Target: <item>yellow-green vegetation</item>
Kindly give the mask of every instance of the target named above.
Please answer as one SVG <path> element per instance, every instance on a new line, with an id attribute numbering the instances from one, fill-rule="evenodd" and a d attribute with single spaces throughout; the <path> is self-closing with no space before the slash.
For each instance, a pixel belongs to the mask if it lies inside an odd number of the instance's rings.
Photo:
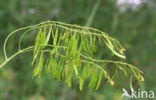
<path id="1" fill-rule="evenodd" d="M 93 28 L 75 25 L 62 23 L 63 22 L 51 21 L 47 21 L 39 24 L 18 29 L 9 34 L 4 43 L 4 50 L 5 60 L 0 66 L 0 68 L 4 67 L 7 62 L 8 62 L 16 56 L 22 53 L 28 52 L 29 51 L 33 51 L 33 56 L 32 65 L 34 66 L 33 77 L 41 78 L 42 73 L 51 74 L 53 79 L 57 79 L 58 81 L 63 80 L 70 88 L 72 85 L 72 80 L 77 80 L 79 83 L 79 89 L 81 90 L 84 88 L 83 85 L 86 79 L 90 80 L 89 83 L 88 88 L 97 90 L 99 87 L 102 79 L 106 79 L 108 83 L 113 86 L 115 84 L 113 80 L 115 77 L 117 72 L 120 71 L 124 72 L 125 75 L 127 75 L 131 76 L 131 78 L 135 77 L 138 81 L 139 82 L 144 81 L 144 78 L 140 75 L 144 73 L 136 67 L 132 65 L 125 62 L 119 61 L 115 61 L 107 59 L 98 59 L 94 57 L 95 52 L 97 52 L 95 43 L 99 42 L 99 44 L 105 44 L 104 50 L 108 48 L 114 55 L 122 59 L 126 59 L 126 57 L 124 53 L 125 50 L 117 40 L 109 36 L 105 33 L 99 30 Z M 9 57 L 7 56 L 6 47 L 8 39 L 19 31 L 20 31 L 21 37 L 19 41 L 18 51 L 16 53 Z M 25 48 L 21 47 L 22 40 L 23 40 L 26 35 L 35 34 L 37 33 L 36 37 L 34 37 L 34 45 L 29 46 Z M 110 75 L 106 69 L 105 68 L 107 64 L 109 64 L 113 65 L 108 67 L 113 67 L 115 70 L 114 75 Z M 132 79 L 130 81 L 130 86 L 133 91 L 132 83 Z"/>

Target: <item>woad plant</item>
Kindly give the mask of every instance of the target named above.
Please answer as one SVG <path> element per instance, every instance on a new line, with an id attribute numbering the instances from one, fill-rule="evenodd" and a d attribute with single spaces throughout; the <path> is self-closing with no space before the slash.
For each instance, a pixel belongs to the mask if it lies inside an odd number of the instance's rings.
<path id="1" fill-rule="evenodd" d="M 93 56 L 96 51 L 96 43 L 102 44 L 106 45 L 105 49 L 109 49 L 114 55 L 122 59 L 126 58 L 124 54 L 125 49 L 121 45 L 117 40 L 109 36 L 105 33 L 99 30 L 93 28 L 75 25 L 62 23 L 63 22 L 51 21 L 47 21 L 39 24 L 18 29 L 10 33 L 7 37 L 4 43 L 3 50 L 4 50 L 5 60 L 0 65 L 0 69 L 4 67 L 7 63 L 18 55 L 24 53 L 32 51 L 33 53 L 32 60 L 32 65 L 34 66 L 33 77 L 41 78 L 42 73 L 51 74 L 53 79 L 57 79 L 58 81 L 63 80 L 70 88 L 72 85 L 72 81 L 74 80 L 78 81 L 80 90 L 84 89 L 83 85 L 85 80 L 89 80 L 88 88 L 97 90 L 99 87 L 102 79 L 106 79 L 108 83 L 113 86 L 114 84 L 113 78 L 114 79 L 118 71 L 122 71 L 126 75 L 130 75 L 130 87 L 133 92 L 132 82 L 132 78 L 136 78 L 139 83 L 144 80 L 143 75 L 142 77 L 143 72 L 136 67 L 130 64 L 120 61 L 116 61 L 104 59 L 98 59 Z M 6 48 L 7 42 L 10 37 L 17 33 L 21 34 L 19 42 L 18 51 L 9 57 L 7 54 Z M 21 44 L 24 38 L 30 34 L 36 34 L 34 40 L 33 45 L 22 48 Z M 105 69 L 109 63 L 115 70 L 114 75 L 112 75 Z"/>

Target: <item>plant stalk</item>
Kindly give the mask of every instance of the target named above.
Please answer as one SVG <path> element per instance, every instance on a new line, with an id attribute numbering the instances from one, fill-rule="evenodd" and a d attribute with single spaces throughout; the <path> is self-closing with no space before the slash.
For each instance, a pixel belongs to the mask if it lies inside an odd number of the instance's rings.
<path id="1" fill-rule="evenodd" d="M 20 50 L 14 54 L 10 57 L 5 60 L 0 66 L 0 69 L 4 67 L 4 65 L 14 58 L 15 57 L 20 54 L 26 52 L 31 51 L 29 50 L 35 47 L 33 46 L 29 46 L 31 47 L 28 47 L 22 50 Z"/>

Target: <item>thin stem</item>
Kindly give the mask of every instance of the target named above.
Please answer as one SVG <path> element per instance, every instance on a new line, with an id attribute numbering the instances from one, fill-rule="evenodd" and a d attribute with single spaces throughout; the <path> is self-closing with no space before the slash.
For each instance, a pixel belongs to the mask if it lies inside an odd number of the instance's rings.
<path id="1" fill-rule="evenodd" d="M 91 60 L 92 61 L 94 61 L 104 63 L 112 63 L 119 64 L 126 65 L 133 69 L 133 68 L 142 73 L 143 73 L 143 72 L 134 66 L 130 64 L 123 62 L 119 61 L 105 60 L 100 60 L 94 59 L 90 57 L 86 56 L 82 54 L 81 55 L 81 56 Z"/>
<path id="2" fill-rule="evenodd" d="M 9 34 L 5 40 L 3 48 L 4 52 L 5 59 L 7 60 L 8 59 L 6 51 L 6 44 L 9 38 L 14 34 L 19 31 L 26 29 L 31 28 L 35 26 L 38 26 L 36 25 L 32 26 L 30 26 L 21 28 L 14 31 Z"/>
<path id="3" fill-rule="evenodd" d="M 101 1 L 102 0 L 96 0 L 96 2 L 94 6 L 90 15 L 86 24 L 86 26 L 89 26 L 87 27 L 91 26 L 91 25 L 96 13 Z"/>
<path id="4" fill-rule="evenodd" d="M 21 37 L 19 43 L 19 51 L 21 48 L 21 43 L 25 35 L 30 31 L 38 27 L 34 27 L 32 28 L 31 28 L 25 31 Z"/>
<path id="5" fill-rule="evenodd" d="M 100 60 L 94 59 L 90 57 L 86 56 L 82 54 L 80 54 L 81 56 L 88 59 L 92 61 L 104 63 L 110 63 L 119 64 L 126 65 L 131 68 L 134 69 L 135 69 L 141 73 L 143 73 L 143 72 L 134 66 L 130 64 L 119 61 L 105 60 Z M 91 63 L 93 62 L 82 60 L 80 61 L 84 62 Z M 50 52 L 50 50 L 45 50 L 42 52 Z M 99 66 L 96 66 L 101 69 L 102 69 L 98 64 L 95 64 Z M 64 55 L 60 54 L 59 53 L 60 56 L 65 57 Z M 63 46 L 63 48 L 68 48 L 64 46 Z M 53 48 L 53 45 L 49 45 L 52 46 Z M 77 51 L 76 53 L 78 53 Z"/>
<path id="6" fill-rule="evenodd" d="M 99 30 L 93 28 L 87 27 L 76 25 L 67 24 L 59 22 L 51 21 L 47 21 L 33 26 L 30 26 L 18 29 L 9 34 L 4 43 L 4 49 L 3 47 L 4 51 L 5 59 L 7 60 L 6 45 L 7 42 L 9 37 L 11 36 L 18 31 L 23 30 L 29 28 L 36 28 L 43 27 L 43 24 L 47 24 L 46 26 L 54 25 L 60 27 L 60 28 L 64 28 L 64 29 L 76 32 L 79 32 L 84 33 L 89 35 L 93 34 L 91 35 L 101 36 L 105 38 L 105 41 L 109 39 L 115 40 L 107 35 L 109 34 L 107 34 Z M 123 58 L 125 57 L 112 48 L 108 48 L 112 50 L 110 51 L 114 51 L 112 52 L 119 57 Z M 89 30 L 93 32 L 82 31 L 84 30 L 84 29 L 88 29 Z M 79 29 L 73 29 L 75 28 L 81 28 Z M 20 50 L 20 45 L 19 48 Z M 42 26 L 39 26 L 40 25 Z M 71 27 L 73 28 L 70 28 Z"/>
<path id="7" fill-rule="evenodd" d="M 28 47 L 22 50 L 20 50 L 14 54 L 10 57 L 8 58 L 0 65 L 0 69 L 3 67 L 5 67 L 3 66 L 15 57 L 20 54 L 26 52 L 31 51 L 29 50 L 35 47 L 33 46 L 29 46 L 31 47 Z"/>
<path id="8" fill-rule="evenodd" d="M 12 59 L 18 55 L 19 54 L 30 51 L 30 49 L 34 48 L 34 46 L 30 46 L 24 49 L 20 50 L 14 54 L 10 57 L 6 59 L 5 60 L 0 66 L 0 69 L 7 63 Z M 52 45 L 49 44 L 45 46 L 55 47 L 56 46 Z M 66 48 L 68 47 L 62 46 L 57 47 L 60 48 Z M 43 45 L 44 45 L 44 44 L 43 43 Z"/>
<path id="9" fill-rule="evenodd" d="M 5 60 L 7 60 L 9 58 L 7 57 L 7 53 L 6 53 L 6 44 L 8 40 L 11 36 L 17 32 L 25 29 L 34 28 L 35 29 L 35 28 L 43 27 L 43 26 L 39 26 L 39 25 L 42 25 L 42 23 L 40 23 L 36 25 L 28 26 L 28 27 L 23 27 L 23 28 L 20 28 L 10 33 L 5 40 L 3 47 L 4 55 L 5 56 Z M 20 48 L 20 45 L 19 48 Z M 39 27 L 38 27 L 39 26 Z"/>

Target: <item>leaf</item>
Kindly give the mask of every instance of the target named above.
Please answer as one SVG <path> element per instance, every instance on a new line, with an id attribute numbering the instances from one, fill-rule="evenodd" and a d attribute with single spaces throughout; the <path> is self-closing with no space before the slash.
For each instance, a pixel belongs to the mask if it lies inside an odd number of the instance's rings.
<path id="1" fill-rule="evenodd" d="M 81 92 L 83 90 L 83 86 L 84 82 L 83 78 L 80 78 L 79 83 L 79 88 Z"/>
<path id="2" fill-rule="evenodd" d="M 78 66 L 74 65 L 75 74 L 78 75 L 79 74 L 77 68 L 77 67 Z"/>
<path id="3" fill-rule="evenodd" d="M 89 69 L 90 71 L 89 63 L 86 67 L 85 65 L 83 69 L 82 76 L 80 78 L 79 83 L 79 87 L 81 91 L 83 88 L 84 81 L 88 78 L 89 74 Z"/>
<path id="4" fill-rule="evenodd" d="M 130 81 L 130 87 L 132 94 L 134 91 L 132 84 L 132 79 L 133 81 L 132 76 L 131 74 Z"/>
<path id="5" fill-rule="evenodd" d="M 69 47 L 70 45 L 69 50 L 69 57 L 71 57 L 75 58 L 76 54 L 77 47 L 78 39 L 76 39 L 76 34 L 75 32 L 70 40 L 70 42 Z"/>
<path id="6" fill-rule="evenodd" d="M 55 36 L 53 41 L 54 45 L 55 46 L 56 46 L 58 37 L 58 27 L 57 27 L 55 32 Z"/>
<path id="7" fill-rule="evenodd" d="M 62 80 L 61 79 L 61 75 L 63 74 L 61 74 L 63 70 L 63 64 L 62 62 L 59 66 L 58 75 L 58 81 Z"/>
<path id="8" fill-rule="evenodd" d="M 87 49 L 86 48 L 86 44 L 84 43 L 86 43 L 84 39 L 85 36 L 81 34 L 83 33 L 80 33 L 81 38 L 82 50 L 86 51 Z"/>
<path id="9" fill-rule="evenodd" d="M 45 67 L 45 71 L 47 75 L 50 71 L 51 72 L 50 59 L 51 58 L 47 58 L 46 64 Z"/>
<path id="10" fill-rule="evenodd" d="M 91 76 L 91 80 L 89 84 L 89 88 L 93 89 L 95 86 L 97 79 L 97 68 L 94 64 L 93 67 Z"/>
<path id="11" fill-rule="evenodd" d="M 67 78 L 66 81 L 67 85 L 68 83 L 68 87 L 71 87 L 71 83 L 72 77 L 74 70 L 75 60 L 73 59 L 70 64 L 68 72 L 66 78 Z"/>
<path id="12" fill-rule="evenodd" d="M 40 77 L 41 75 L 42 70 L 44 61 L 43 57 L 43 53 L 41 53 L 39 61 L 37 62 L 34 70 L 33 76 L 37 76 Z"/>
<path id="13" fill-rule="evenodd" d="M 56 70 L 57 64 L 56 57 L 54 60 L 54 55 L 55 51 L 53 49 L 50 53 L 50 63 L 52 75 L 52 78 L 56 78 Z"/>
<path id="14" fill-rule="evenodd" d="M 46 30 L 47 32 L 46 28 L 47 29 L 46 25 L 43 29 L 43 31 L 41 35 L 40 44 L 44 44 L 46 39 Z"/>
<path id="15" fill-rule="evenodd" d="M 89 42 L 87 35 L 85 38 L 85 45 L 87 49 L 86 48 L 86 52 L 88 52 L 91 56 L 92 54 Z"/>
<path id="16" fill-rule="evenodd" d="M 50 28 L 48 34 L 49 35 L 47 35 L 45 43 L 44 42 L 45 45 L 48 44 L 51 34 L 52 30 Z"/>
<path id="17" fill-rule="evenodd" d="M 94 53 L 96 51 L 95 44 L 96 40 L 96 36 L 94 35 L 92 48 L 93 50 Z"/>
<path id="18" fill-rule="evenodd" d="M 42 28 L 40 28 L 35 40 L 35 44 L 33 57 L 32 66 L 37 57 L 41 48 L 40 45 L 40 41 L 42 32 Z"/>
<path id="19" fill-rule="evenodd" d="M 103 72 L 103 71 L 101 70 L 99 74 L 99 77 L 95 91 L 96 90 L 99 88 L 102 78 Z"/>

